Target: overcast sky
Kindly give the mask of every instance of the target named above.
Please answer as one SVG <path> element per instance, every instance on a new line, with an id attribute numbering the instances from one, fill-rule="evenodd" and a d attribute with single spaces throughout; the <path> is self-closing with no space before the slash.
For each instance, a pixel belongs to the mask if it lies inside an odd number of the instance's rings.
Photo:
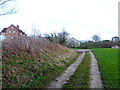
<path id="1" fill-rule="evenodd" d="M 114 36 L 118 36 L 118 1 L 120 0 L 17 0 L 14 2 L 14 6 L 17 8 L 18 12 L 15 14 L 14 15 L 0 16 L 0 27 L 1 31 L 4 27 L 8 27 L 12 24 L 21 26 L 20 27 L 20 29 L 21 29 L 27 33 L 28 35 L 32 33 L 31 27 L 32 28 L 33 27 L 39 29 L 41 33 L 43 33 L 58 32 L 62 30 L 62 28 L 65 28 L 66 31 L 70 33 L 71 37 L 73 37 L 79 40 L 91 40 L 91 38 L 93 34 L 97 34 L 100 35 L 101 39 L 103 40 L 107 39 L 112 40 L 110 39 Z"/>

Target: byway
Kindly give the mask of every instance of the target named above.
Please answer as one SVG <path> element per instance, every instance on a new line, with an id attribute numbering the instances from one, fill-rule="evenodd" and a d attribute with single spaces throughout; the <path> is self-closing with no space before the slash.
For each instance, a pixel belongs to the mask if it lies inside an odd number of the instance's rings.
<path id="1" fill-rule="evenodd" d="M 75 71 L 81 62 L 84 57 L 85 53 L 86 52 L 90 52 L 91 58 L 91 62 L 90 75 L 89 88 L 103 88 L 101 77 L 101 76 L 98 65 L 97 61 L 95 57 L 91 51 L 92 50 L 77 50 L 77 52 L 81 52 L 83 54 L 81 55 L 80 55 L 76 61 L 72 64 L 61 74 L 54 80 L 50 82 L 49 86 L 46 88 L 62 88 L 62 87 L 66 82 L 67 84 L 67 80 L 69 80 L 71 75 L 73 75 Z"/>

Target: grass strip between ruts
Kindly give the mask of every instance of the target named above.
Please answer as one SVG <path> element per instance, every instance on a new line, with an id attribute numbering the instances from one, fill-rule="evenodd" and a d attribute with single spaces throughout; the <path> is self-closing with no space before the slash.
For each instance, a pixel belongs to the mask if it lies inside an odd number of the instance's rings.
<path id="1" fill-rule="evenodd" d="M 75 72 L 68 81 L 69 82 L 64 85 L 63 84 L 63 88 L 88 88 L 89 87 L 88 83 L 89 85 L 90 73 L 90 56 L 89 52 L 87 52 L 84 57 L 82 61 L 78 67 Z"/>

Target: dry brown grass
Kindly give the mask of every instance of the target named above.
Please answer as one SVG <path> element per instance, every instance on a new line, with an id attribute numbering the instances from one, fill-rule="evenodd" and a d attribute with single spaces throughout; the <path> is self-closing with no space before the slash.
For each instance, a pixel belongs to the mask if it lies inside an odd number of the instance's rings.
<path id="1" fill-rule="evenodd" d="M 28 37 L 26 38 L 17 38 L 12 40 L 8 39 L 3 41 L 2 45 L 3 57 L 8 57 L 12 55 L 15 55 L 26 54 L 26 53 L 31 55 L 35 55 L 42 51 L 55 51 L 61 49 L 59 50 L 64 49 L 66 49 L 66 47 L 64 47 L 56 43 L 52 43 L 47 40 L 43 38 L 32 38 Z"/>

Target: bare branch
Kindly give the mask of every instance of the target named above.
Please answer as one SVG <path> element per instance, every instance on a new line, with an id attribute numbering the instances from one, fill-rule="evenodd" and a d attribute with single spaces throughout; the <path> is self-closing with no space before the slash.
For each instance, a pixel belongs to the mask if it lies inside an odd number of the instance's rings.
<path id="1" fill-rule="evenodd" d="M 1 13 L 0 11 L 0 16 L 12 14 L 18 13 L 17 12 L 15 9 L 16 8 L 11 8 L 10 6 L 10 9 L 8 5 L 7 7 L 8 3 L 9 2 L 14 0 L 0 0 L 0 5 L 1 11 L 0 9 Z"/>
<path id="2" fill-rule="evenodd" d="M 12 1 L 11 0 L 7 0 L 2 2 L 3 1 L 1 0 L 0 1 L 1 2 L 3 3 L 0 3 L 0 6 L 8 2 L 8 1 Z"/>
<path id="3" fill-rule="evenodd" d="M 0 16 L 6 15 L 13 14 L 17 13 L 17 11 L 14 11 L 14 7 L 13 9 L 9 11 L 4 13 L 0 13 Z"/>

